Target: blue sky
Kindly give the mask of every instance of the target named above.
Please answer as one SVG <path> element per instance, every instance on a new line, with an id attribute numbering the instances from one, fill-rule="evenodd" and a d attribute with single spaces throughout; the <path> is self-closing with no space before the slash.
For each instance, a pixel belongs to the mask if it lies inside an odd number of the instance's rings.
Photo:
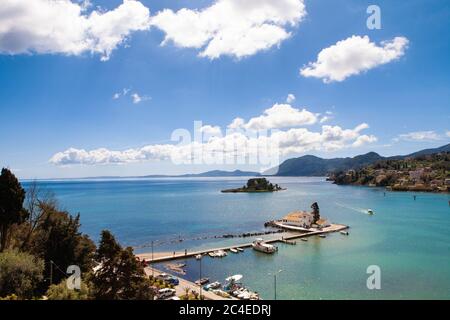
<path id="1" fill-rule="evenodd" d="M 371 151 L 384 155 L 405 154 L 424 148 L 440 146 L 449 142 L 450 98 L 450 3 L 444 0 L 416 1 L 362 1 L 345 0 L 311 1 L 305 0 L 306 16 L 296 25 L 283 26 L 292 34 L 278 44 L 244 57 L 224 55 L 212 60 L 198 55 L 202 50 L 169 43 L 161 47 L 166 32 L 155 26 L 131 33 L 124 44 L 116 45 L 107 61 L 101 61 L 101 54 L 86 52 L 69 55 L 65 52 L 45 53 L 32 50 L 28 53 L 7 52 L 2 42 L 2 13 L 0 15 L 0 108 L 2 116 L 0 131 L 0 166 L 8 166 L 23 178 L 48 178 L 108 175 L 135 175 L 197 172 L 212 169 L 261 169 L 251 165 L 177 165 L 165 160 L 146 160 L 115 164 L 105 163 L 59 165 L 48 161 L 56 154 L 71 148 L 90 151 L 100 148 L 117 151 L 141 148 L 148 145 L 169 144 L 172 131 L 178 128 L 193 130 L 193 121 L 200 120 L 205 124 L 225 128 L 236 116 L 247 120 L 257 117 L 277 103 L 285 105 L 287 94 L 293 94 L 296 98 L 291 107 L 323 115 L 331 112 L 327 125 L 351 130 L 363 122 L 369 125 L 363 134 L 376 137 L 375 141 L 356 147 L 344 147 L 331 150 L 319 147 L 283 155 L 283 159 L 310 153 L 324 157 L 351 156 Z M 403 54 L 395 59 L 339 81 L 324 83 L 322 78 L 301 76 L 299 70 L 317 59 L 320 51 L 352 36 L 368 36 L 375 45 L 403 36 L 408 42 Z M 142 5 L 150 9 L 151 17 L 166 8 L 176 11 L 182 8 L 202 10 L 212 5 L 213 1 L 142 1 Z M 366 7 L 376 3 L 381 9 L 382 29 L 368 30 Z M 87 13 L 99 5 L 106 11 L 116 9 L 123 1 L 93 1 Z M 323 124 L 318 121 L 306 127 L 312 132 L 320 132 Z M 112 96 L 125 88 L 131 91 L 115 100 Z M 133 92 L 144 98 L 138 103 L 133 103 Z"/>

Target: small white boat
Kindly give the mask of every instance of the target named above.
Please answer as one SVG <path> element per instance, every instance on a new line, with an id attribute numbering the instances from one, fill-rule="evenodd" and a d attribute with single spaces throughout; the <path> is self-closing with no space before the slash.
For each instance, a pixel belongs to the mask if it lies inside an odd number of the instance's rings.
<path id="1" fill-rule="evenodd" d="M 227 253 L 225 251 L 221 250 L 218 250 L 214 252 L 216 258 L 217 257 L 223 257 L 227 256 Z"/>
<path id="2" fill-rule="evenodd" d="M 208 291 L 208 290 L 212 290 L 219 289 L 221 287 L 221 283 L 217 281 L 212 283 L 211 283 L 204 286 L 204 289 Z"/>
<path id="3" fill-rule="evenodd" d="M 370 215 L 373 215 L 374 213 L 372 209 L 367 209 L 367 213 Z"/>
<path id="4" fill-rule="evenodd" d="M 197 260 L 201 260 L 202 256 L 203 255 L 199 254 L 195 256 L 196 261 Z"/>
<path id="5" fill-rule="evenodd" d="M 240 247 L 236 248 L 237 251 L 242 252 L 245 250 L 242 248 L 238 248 Z"/>
<path id="6" fill-rule="evenodd" d="M 252 244 L 253 249 L 261 252 L 271 254 L 277 251 L 278 249 L 277 247 L 270 244 L 265 243 L 262 238 L 257 238 Z"/>
<path id="7" fill-rule="evenodd" d="M 341 234 L 344 235 L 348 236 L 349 234 L 349 232 L 347 231 L 340 231 Z"/>
<path id="8" fill-rule="evenodd" d="M 326 235 L 322 234 L 320 234 L 319 237 L 322 238 L 326 238 Z"/>
<path id="9" fill-rule="evenodd" d="M 238 250 L 234 248 L 230 248 L 230 251 L 233 253 L 238 253 L 239 251 Z"/>
<path id="10" fill-rule="evenodd" d="M 214 252 L 209 252 L 208 255 L 213 258 L 217 256 L 216 255 Z"/>
<path id="11" fill-rule="evenodd" d="M 301 241 L 307 242 L 309 240 L 306 238 L 301 238 L 300 237 Z"/>

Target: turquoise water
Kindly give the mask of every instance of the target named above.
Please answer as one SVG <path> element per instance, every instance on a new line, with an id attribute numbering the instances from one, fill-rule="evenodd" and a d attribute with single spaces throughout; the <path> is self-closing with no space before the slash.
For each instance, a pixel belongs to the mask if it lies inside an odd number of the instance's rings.
<path id="1" fill-rule="evenodd" d="M 296 246 L 279 244 L 280 251 L 274 255 L 260 254 L 249 249 L 238 255 L 230 254 L 224 259 L 205 258 L 202 263 L 203 275 L 221 281 L 228 275 L 239 273 L 244 275 L 244 283 L 267 299 L 273 298 L 273 279 L 268 273 L 279 270 L 277 296 L 281 299 L 450 299 L 450 195 L 417 193 L 415 202 L 411 193 L 387 192 L 383 189 L 333 185 L 320 178 L 271 178 L 270 180 L 288 189 L 284 192 L 253 194 L 221 194 L 220 189 L 243 185 L 247 178 L 166 179 L 43 181 L 39 182 L 42 187 L 54 192 L 61 205 L 71 212 L 81 214 L 82 230 L 97 240 L 101 229 L 110 229 L 123 245 L 135 246 L 137 252 L 149 252 L 149 242 L 156 241 L 155 251 L 203 248 L 238 242 L 248 242 L 248 239 L 213 239 L 214 235 L 264 230 L 263 223 L 297 209 L 308 209 L 315 200 L 319 203 L 321 214 L 333 222 L 350 225 L 350 236 L 333 234 L 324 239 L 312 238 L 307 242 L 298 241 Z M 378 265 L 381 269 L 381 290 L 368 290 L 366 286 L 368 265 Z M 198 277 L 198 261 L 188 259 L 187 278 L 193 280 Z M 364 213 L 367 207 L 376 211 L 373 217 Z"/>

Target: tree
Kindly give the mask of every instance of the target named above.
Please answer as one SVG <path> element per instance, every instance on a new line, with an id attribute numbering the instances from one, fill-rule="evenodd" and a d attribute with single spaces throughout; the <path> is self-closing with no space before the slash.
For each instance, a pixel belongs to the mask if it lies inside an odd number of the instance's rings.
<path id="1" fill-rule="evenodd" d="M 97 270 L 93 273 L 91 281 L 93 285 L 93 296 L 97 299 L 105 300 L 126 299 L 134 299 L 141 300 L 153 298 L 153 289 L 152 291 L 150 280 L 146 278 L 144 270 L 142 266 L 136 259 L 130 247 L 122 249 L 113 236 L 109 231 L 102 231 L 101 240 L 95 256 L 96 261 L 99 263 Z"/>
<path id="2" fill-rule="evenodd" d="M 90 296 L 89 297 L 90 292 L 89 288 L 85 282 L 82 282 L 80 290 L 73 290 L 68 288 L 65 279 L 56 285 L 51 285 L 47 291 L 46 295 L 49 300 L 88 300 Z"/>
<path id="3" fill-rule="evenodd" d="M 9 232 L 12 226 L 12 225 L 21 223 L 27 218 L 27 213 L 22 206 L 25 199 L 25 192 L 18 180 L 9 169 L 3 168 L 0 177 L 0 252 L 6 249 L 8 241 Z"/>
<path id="4" fill-rule="evenodd" d="M 52 282 L 58 283 L 66 277 L 65 272 L 68 266 L 72 265 L 76 265 L 80 267 L 82 274 L 91 271 L 93 264 L 93 259 L 95 251 L 95 244 L 90 240 L 88 236 L 82 234 L 79 230 L 80 226 L 79 219 L 79 215 L 72 217 L 68 212 L 59 210 L 54 203 L 41 202 L 40 206 L 43 214 L 33 232 L 27 248 L 30 252 L 43 259 L 47 262 L 44 273 L 46 278 L 50 278 L 51 266 L 56 271 L 52 273 Z M 50 283 L 43 283 L 41 289 L 43 293 L 47 290 Z"/>
<path id="5" fill-rule="evenodd" d="M 320 218 L 320 212 L 319 207 L 317 202 L 314 202 L 311 206 L 311 207 L 313 211 L 314 223 L 316 223 Z"/>
<path id="6" fill-rule="evenodd" d="M 29 254 L 21 252 L 6 250 L 0 254 L 0 296 L 16 295 L 18 298 L 25 299 L 29 299 L 33 297 L 39 284 L 43 280 L 44 261 Z"/>

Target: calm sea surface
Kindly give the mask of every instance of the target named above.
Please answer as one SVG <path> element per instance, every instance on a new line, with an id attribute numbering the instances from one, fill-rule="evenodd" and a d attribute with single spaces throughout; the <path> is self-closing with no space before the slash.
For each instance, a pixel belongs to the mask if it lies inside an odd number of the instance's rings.
<path id="1" fill-rule="evenodd" d="M 188 179 L 167 178 L 159 179 L 39 181 L 40 186 L 53 192 L 63 208 L 81 215 L 82 230 L 97 241 L 101 230 L 110 229 L 122 244 L 135 247 L 135 252 L 149 252 L 151 240 L 156 242 L 155 251 L 160 251 L 214 247 L 237 242 L 249 242 L 249 239 L 214 239 L 217 235 L 264 231 L 263 222 L 279 218 L 291 211 L 300 209 L 307 210 L 313 202 L 318 201 L 323 216 L 334 222 L 350 225 L 350 236 L 333 234 L 324 239 L 312 238 L 307 242 L 298 241 L 296 246 L 279 244 L 279 252 L 273 255 L 260 254 L 249 249 L 240 254 L 230 254 L 224 259 L 205 258 L 202 263 L 203 275 L 222 282 L 226 276 L 238 273 L 244 275 L 243 282 L 250 288 L 261 293 L 263 298 L 272 298 L 274 293 L 273 278 L 268 273 L 282 269 L 277 282 L 277 296 L 281 299 L 450 299 L 450 195 L 417 193 L 415 202 L 412 193 L 386 192 L 382 189 L 333 185 L 320 178 L 270 178 L 271 182 L 276 182 L 288 190 L 276 193 L 246 194 L 222 194 L 219 190 L 243 185 L 248 178 L 208 178 Z M 381 268 L 381 290 L 367 290 L 367 268 L 372 264 Z M 188 259 L 186 278 L 193 280 L 198 278 L 199 261 Z M 374 209 L 375 215 L 371 217 L 364 212 L 368 208 Z"/>

